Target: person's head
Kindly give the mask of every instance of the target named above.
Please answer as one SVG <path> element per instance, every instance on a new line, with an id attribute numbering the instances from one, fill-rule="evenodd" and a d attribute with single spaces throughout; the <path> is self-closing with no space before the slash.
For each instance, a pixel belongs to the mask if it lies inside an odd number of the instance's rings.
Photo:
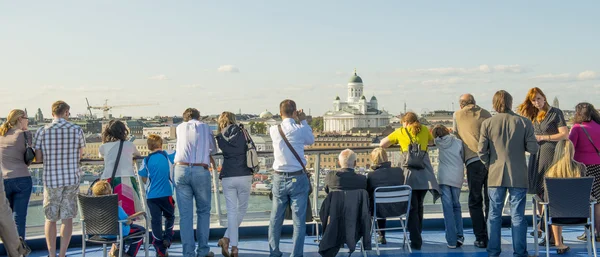
<path id="1" fill-rule="evenodd" d="M 418 116 L 413 112 L 407 112 L 402 118 L 402 122 L 403 126 L 407 128 L 413 135 L 417 135 L 420 131 L 421 129 L 421 125 L 419 121 Z"/>
<path id="2" fill-rule="evenodd" d="M 371 160 L 372 166 L 378 166 L 382 164 L 383 163 L 388 162 L 388 157 L 386 152 L 384 148 L 379 147 L 377 148 L 376 148 L 372 151 L 370 156 Z"/>
<path id="3" fill-rule="evenodd" d="M 195 108 L 188 108 L 184 111 L 183 116 L 183 121 L 186 122 L 192 120 L 199 120 L 200 118 L 200 112 Z"/>
<path id="4" fill-rule="evenodd" d="M 54 118 L 59 119 L 59 118 L 68 119 L 70 115 L 70 106 L 65 102 L 60 100 L 55 102 L 52 105 L 52 114 Z"/>
<path id="5" fill-rule="evenodd" d="M 119 141 L 126 141 L 129 134 L 129 131 L 127 127 L 122 121 L 113 119 L 114 120 L 109 121 L 109 122 L 106 127 L 103 131 L 102 134 L 102 141 L 103 143 Z"/>
<path id="6" fill-rule="evenodd" d="M 547 103 L 546 96 L 540 88 L 534 87 L 529 90 L 526 97 L 524 101 L 518 108 L 519 113 L 523 116 L 528 118 L 533 121 L 538 120 L 536 121 L 540 122 L 544 119 L 546 114 L 550 107 Z"/>
<path id="7" fill-rule="evenodd" d="M 10 111 L 7 117 L 7 119 L 0 127 L 0 136 L 5 136 L 8 131 L 13 128 L 24 130 L 27 130 L 28 120 L 24 111 L 17 109 L 15 109 Z"/>
<path id="8" fill-rule="evenodd" d="M 224 112 L 219 116 L 217 124 L 218 122 L 219 131 L 223 130 L 225 128 L 230 125 L 235 124 L 236 124 L 235 114 L 234 114 L 230 112 Z"/>
<path id="9" fill-rule="evenodd" d="M 567 178 L 580 177 L 583 170 L 583 164 L 577 162 L 573 159 L 575 151 L 572 142 L 568 139 L 564 139 L 557 142 L 554 155 L 553 163 L 551 167 L 547 171 L 546 177 L 563 178 Z"/>
<path id="10" fill-rule="evenodd" d="M 349 149 L 345 149 L 340 153 L 338 158 L 340 167 L 343 168 L 354 168 L 356 165 L 356 161 L 357 157 L 355 153 L 351 150 Z"/>
<path id="11" fill-rule="evenodd" d="M 443 125 L 439 124 L 434 127 L 432 131 L 432 134 L 434 138 L 439 138 L 443 137 L 447 135 L 449 135 L 449 129 Z"/>
<path id="12" fill-rule="evenodd" d="M 476 102 L 473 95 L 468 93 L 466 94 L 461 95 L 459 101 L 459 105 L 461 109 L 468 105 L 472 105 L 476 104 Z"/>
<path id="13" fill-rule="evenodd" d="M 513 100 L 512 96 L 506 91 L 504 90 L 498 90 L 493 97 L 493 107 L 496 112 L 501 113 L 505 113 L 509 112 L 512 108 L 512 104 Z"/>
<path id="14" fill-rule="evenodd" d="M 575 110 L 576 112 L 573 121 L 576 124 L 580 124 L 583 122 L 588 122 L 593 121 L 599 124 L 600 124 L 600 114 L 596 108 L 591 104 L 586 102 L 583 102 L 576 105 Z"/>
<path id="15" fill-rule="evenodd" d="M 147 145 L 149 150 L 151 151 L 162 150 L 163 141 L 161 137 L 157 135 L 153 134 L 151 135 L 149 135 L 147 139 Z"/>
<path id="16" fill-rule="evenodd" d="M 110 184 L 105 180 L 99 180 L 92 186 L 91 190 L 93 195 L 96 196 L 108 195 L 112 194 L 112 189 Z"/>
<path id="17" fill-rule="evenodd" d="M 293 100 L 287 99 L 285 100 L 283 100 L 280 104 L 280 115 L 284 118 L 294 118 L 296 111 L 297 111 L 296 104 Z"/>

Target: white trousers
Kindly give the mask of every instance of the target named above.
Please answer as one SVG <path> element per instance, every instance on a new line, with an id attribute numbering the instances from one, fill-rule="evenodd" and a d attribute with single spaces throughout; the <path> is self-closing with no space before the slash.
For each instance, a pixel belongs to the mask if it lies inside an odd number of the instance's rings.
<path id="1" fill-rule="evenodd" d="M 226 202 L 228 226 L 224 236 L 230 239 L 230 246 L 238 246 L 239 234 L 239 227 L 247 210 L 252 180 L 252 175 L 248 176 L 228 177 L 222 179 L 222 186 Z"/>

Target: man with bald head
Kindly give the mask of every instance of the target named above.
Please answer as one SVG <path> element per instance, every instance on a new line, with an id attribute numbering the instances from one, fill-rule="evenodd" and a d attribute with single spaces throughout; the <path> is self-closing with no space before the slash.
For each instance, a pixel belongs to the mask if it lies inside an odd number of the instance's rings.
<path id="1" fill-rule="evenodd" d="M 342 190 L 365 189 L 366 191 L 367 185 L 367 180 L 366 176 L 355 173 L 355 169 L 357 156 L 353 151 L 349 149 L 345 149 L 340 153 L 338 158 L 339 164 L 341 168 L 339 171 L 333 171 L 328 173 L 325 180 L 325 190 L 328 194 L 329 191 Z"/>
<path id="2" fill-rule="evenodd" d="M 487 248 L 488 237 L 486 221 L 489 208 L 489 201 L 487 185 L 488 175 L 488 170 L 481 161 L 477 153 L 481 125 L 483 121 L 491 117 L 490 113 L 476 104 L 474 97 L 470 94 L 462 94 L 459 101 L 460 110 L 456 111 L 454 115 L 453 133 L 464 142 L 464 159 L 467 171 L 467 178 L 469 190 L 469 200 L 468 198 L 469 211 L 472 221 L 474 233 L 476 237 L 475 246 L 481 248 Z M 482 208 L 485 203 L 485 212 Z"/>

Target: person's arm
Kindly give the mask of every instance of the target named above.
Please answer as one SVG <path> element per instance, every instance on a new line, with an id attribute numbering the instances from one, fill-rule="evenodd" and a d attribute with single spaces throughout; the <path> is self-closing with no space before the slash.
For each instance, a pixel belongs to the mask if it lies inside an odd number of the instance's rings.
<path id="1" fill-rule="evenodd" d="M 141 177 L 144 184 L 148 183 L 147 182 L 147 178 L 149 174 L 148 167 L 146 165 L 146 159 L 144 159 L 141 164 L 140 170 L 139 170 L 137 174 Z M 150 157 L 145 157 L 148 158 Z"/>
<path id="2" fill-rule="evenodd" d="M 453 115 L 453 119 L 452 132 L 456 137 L 460 139 L 460 137 L 458 133 L 457 123 L 456 118 L 456 111 Z"/>
<path id="3" fill-rule="evenodd" d="M 431 132 L 431 131 L 428 130 L 428 144 L 429 146 L 433 146 L 435 145 L 433 136 Z"/>
<path id="4" fill-rule="evenodd" d="M 383 148 L 387 148 L 392 145 L 392 144 L 389 138 L 387 137 L 385 138 L 380 142 L 379 146 Z"/>
<path id="5" fill-rule="evenodd" d="M 401 131 L 399 130 L 397 130 L 393 132 L 381 141 L 379 146 L 383 148 L 387 148 L 390 146 L 398 143 L 398 138 L 400 137 Z"/>
<path id="6" fill-rule="evenodd" d="M 531 121 L 523 119 L 524 120 L 526 125 L 525 128 L 526 129 L 525 136 L 525 148 L 528 153 L 533 154 L 537 153 L 539 146 L 538 142 L 534 133 L 533 125 L 532 125 Z"/>
<path id="7" fill-rule="evenodd" d="M 131 225 L 135 219 L 136 219 L 140 216 L 146 215 L 145 214 L 145 212 L 141 211 L 136 213 L 135 213 L 127 218 L 126 226 L 127 225 Z"/>
<path id="8" fill-rule="evenodd" d="M 43 128 L 40 128 L 36 133 L 36 134 L 33 141 L 33 147 L 35 150 L 35 158 L 36 162 L 43 162 L 43 155 L 41 150 L 42 148 Z"/>
<path id="9" fill-rule="evenodd" d="M 305 145 L 312 145 L 314 142 L 314 136 L 312 132 L 312 129 L 306 120 L 301 120 L 300 124 L 302 131 L 303 129 L 305 139 L 304 142 Z"/>
<path id="10" fill-rule="evenodd" d="M 37 149 L 35 151 L 35 158 L 36 162 L 43 162 L 43 155 L 41 150 Z"/>
<path id="11" fill-rule="evenodd" d="M 487 123 L 484 122 L 481 127 L 480 132 L 480 136 L 478 146 L 478 154 L 480 158 L 481 161 L 488 166 L 489 164 L 490 156 L 489 143 L 489 139 L 487 131 Z"/>
<path id="12" fill-rule="evenodd" d="M 79 141 L 80 159 L 83 158 L 84 150 L 86 145 L 85 138 L 84 134 L 82 129 L 79 129 Z"/>
<path id="13" fill-rule="evenodd" d="M 574 149 L 577 149 L 577 145 L 579 130 L 581 130 L 574 125 L 571 129 L 569 136 L 569 140 L 573 143 Z"/>

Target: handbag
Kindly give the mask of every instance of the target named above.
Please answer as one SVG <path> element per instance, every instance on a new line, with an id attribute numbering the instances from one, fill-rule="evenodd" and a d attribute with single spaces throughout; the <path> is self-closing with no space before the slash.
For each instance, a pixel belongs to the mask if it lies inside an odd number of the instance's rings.
<path id="1" fill-rule="evenodd" d="M 590 135 L 586 129 L 582 126 L 580 124 L 580 128 L 582 128 L 582 129 L 587 136 L 588 139 L 596 151 L 599 156 L 600 156 L 600 151 L 595 145 Z"/>
<path id="2" fill-rule="evenodd" d="M 35 158 L 35 153 L 34 149 L 30 146 L 27 134 L 27 132 L 26 130 L 23 134 L 25 138 L 25 147 L 24 160 L 25 164 L 29 166 L 33 161 Z"/>
<path id="3" fill-rule="evenodd" d="M 256 146 L 246 129 L 241 124 L 240 127 L 244 135 L 246 142 L 246 159 L 247 167 L 251 169 L 252 169 L 253 172 L 257 172 L 260 168 L 260 165 L 257 151 Z"/>
<path id="4" fill-rule="evenodd" d="M 404 153 L 404 161 L 403 166 L 406 167 L 416 169 L 425 169 L 425 163 L 424 159 L 427 153 L 427 150 L 423 151 L 420 146 L 419 143 L 414 141 L 407 128 L 403 128 L 409 138 L 410 142 L 408 146 L 408 151 Z"/>

